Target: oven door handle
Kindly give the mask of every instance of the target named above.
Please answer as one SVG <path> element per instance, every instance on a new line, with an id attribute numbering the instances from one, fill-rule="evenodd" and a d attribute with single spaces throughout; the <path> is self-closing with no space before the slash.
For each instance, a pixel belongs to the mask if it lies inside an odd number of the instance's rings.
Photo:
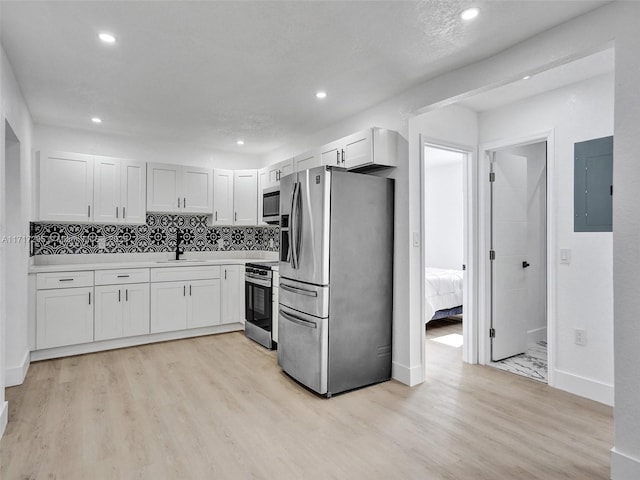
<path id="1" fill-rule="evenodd" d="M 318 292 L 310 290 L 294 287 L 286 284 L 280 283 L 279 287 L 289 292 L 304 295 L 313 297 L 317 297 L 318 296 Z"/>
<path id="2" fill-rule="evenodd" d="M 317 324 L 316 322 L 308 321 L 299 317 L 290 314 L 281 310 L 280 311 L 280 315 L 281 315 L 286 319 L 292 322 L 305 327 L 310 328 L 317 328 Z"/>

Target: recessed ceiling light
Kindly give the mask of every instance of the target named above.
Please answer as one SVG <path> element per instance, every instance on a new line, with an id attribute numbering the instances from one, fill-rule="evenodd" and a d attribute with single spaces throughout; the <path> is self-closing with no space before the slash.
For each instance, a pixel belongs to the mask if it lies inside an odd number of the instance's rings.
<path id="1" fill-rule="evenodd" d="M 97 36 L 99 36 L 99 39 L 105 43 L 113 44 L 116 40 L 114 36 L 112 34 L 106 33 L 101 33 Z"/>
<path id="2" fill-rule="evenodd" d="M 245 141 L 244 143 L 244 140 L 237 140 L 237 145 L 244 145 Z"/>
<path id="3" fill-rule="evenodd" d="M 529 75 L 527 75 L 523 77 L 522 80 L 527 80 L 531 78 L 531 76 Z"/>
<path id="4" fill-rule="evenodd" d="M 466 20 L 471 20 L 477 17 L 479 13 L 479 9 L 477 7 L 473 7 L 465 10 L 460 13 L 460 15 L 461 19 Z"/>
<path id="5" fill-rule="evenodd" d="M 323 91 L 319 91 L 316 93 L 316 97 L 319 99 L 323 99 L 327 97 L 327 93 Z"/>
<path id="6" fill-rule="evenodd" d="M 98 124 L 102 123 L 102 119 L 98 117 L 94 117 L 90 120 L 94 123 L 97 123 Z"/>

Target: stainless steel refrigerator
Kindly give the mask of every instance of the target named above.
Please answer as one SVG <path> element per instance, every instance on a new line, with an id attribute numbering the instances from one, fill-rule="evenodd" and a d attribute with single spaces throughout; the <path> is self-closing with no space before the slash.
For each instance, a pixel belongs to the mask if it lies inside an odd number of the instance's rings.
<path id="1" fill-rule="evenodd" d="M 279 332 L 278 363 L 287 374 L 313 391 L 327 396 L 389 379 L 391 375 L 392 304 L 393 290 L 393 213 L 394 183 L 389 179 L 323 166 L 291 174 L 281 179 L 280 210 L 280 284 L 278 326 Z"/>

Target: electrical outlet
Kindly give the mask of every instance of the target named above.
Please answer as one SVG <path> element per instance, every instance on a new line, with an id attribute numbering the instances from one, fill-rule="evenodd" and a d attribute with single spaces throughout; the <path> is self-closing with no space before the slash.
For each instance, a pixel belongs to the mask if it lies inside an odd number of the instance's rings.
<path id="1" fill-rule="evenodd" d="M 104 237 L 98 237 L 97 241 L 98 249 L 102 250 L 106 249 L 106 238 Z"/>
<path id="2" fill-rule="evenodd" d="M 586 346 L 587 342 L 587 335 L 586 330 L 577 328 L 574 330 L 575 340 L 575 344 L 581 346 Z"/>
<path id="3" fill-rule="evenodd" d="M 571 250 L 569 249 L 560 249 L 560 264 L 570 264 L 571 262 Z"/>

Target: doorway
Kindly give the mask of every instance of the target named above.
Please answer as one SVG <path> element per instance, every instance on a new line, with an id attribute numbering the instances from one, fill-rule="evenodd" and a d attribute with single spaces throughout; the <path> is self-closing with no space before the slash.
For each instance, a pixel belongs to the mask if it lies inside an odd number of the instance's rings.
<path id="1" fill-rule="evenodd" d="M 462 360 L 473 363 L 477 362 L 474 338 L 471 334 L 472 322 L 469 315 L 472 308 L 470 296 L 469 254 L 468 249 L 472 244 L 467 236 L 471 230 L 468 226 L 469 216 L 468 174 L 471 168 L 472 149 L 432 142 L 423 142 L 422 161 L 422 260 L 423 308 L 426 355 L 430 357 L 426 365 L 439 365 L 445 357 L 461 364 Z"/>
<path id="2" fill-rule="evenodd" d="M 489 365 L 546 383 L 548 382 L 547 326 L 547 141 L 539 141 L 529 144 L 505 147 L 488 151 L 489 167 L 489 279 L 488 298 L 490 327 L 489 332 Z"/>

